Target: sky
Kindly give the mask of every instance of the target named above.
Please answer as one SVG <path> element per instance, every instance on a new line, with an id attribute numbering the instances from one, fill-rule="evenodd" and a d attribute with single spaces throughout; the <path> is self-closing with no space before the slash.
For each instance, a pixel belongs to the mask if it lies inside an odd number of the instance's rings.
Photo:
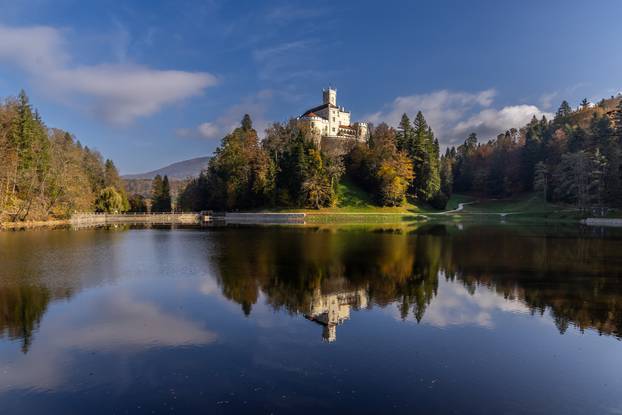
<path id="1" fill-rule="evenodd" d="M 70 131 L 77 139 L 115 161 L 123 174 L 152 170 L 174 162 L 211 154 L 225 134 L 238 124 L 244 113 L 250 114 L 260 135 L 271 122 L 288 120 L 321 103 L 321 90 L 329 85 L 337 88 L 338 104 L 352 112 L 353 121 L 386 122 L 395 126 L 403 112 L 412 117 L 421 110 L 444 146 L 462 142 L 470 132 L 476 132 L 483 141 L 509 128 L 522 126 L 533 116 L 551 115 L 565 98 L 574 107 L 584 98 L 595 101 L 622 91 L 622 48 L 622 1 L 616 0 L 507 0 L 418 0 L 296 1 L 214 0 L 160 1 L 0 0 L 0 97 L 15 96 L 24 89 L 48 126 Z"/>

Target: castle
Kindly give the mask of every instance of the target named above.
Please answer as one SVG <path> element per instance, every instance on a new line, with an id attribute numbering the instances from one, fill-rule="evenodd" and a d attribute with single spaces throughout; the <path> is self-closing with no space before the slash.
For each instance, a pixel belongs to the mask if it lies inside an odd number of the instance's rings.
<path id="1" fill-rule="evenodd" d="M 358 122 L 351 125 L 351 114 L 342 107 L 337 106 L 337 89 L 329 88 L 323 90 L 323 104 L 310 109 L 303 113 L 298 119 L 302 124 L 307 126 L 312 132 L 319 145 L 327 139 L 352 142 L 357 141 L 367 141 L 369 133 L 367 122 Z"/>

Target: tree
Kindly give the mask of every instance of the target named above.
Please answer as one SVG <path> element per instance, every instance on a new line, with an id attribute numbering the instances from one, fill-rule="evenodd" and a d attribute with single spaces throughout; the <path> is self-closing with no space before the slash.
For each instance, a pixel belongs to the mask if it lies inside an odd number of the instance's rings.
<path id="1" fill-rule="evenodd" d="M 130 206 L 124 184 L 113 161 L 107 158 L 104 164 L 104 186 L 108 187 L 113 186 L 121 196 L 123 201 L 125 211 L 129 210 Z"/>
<path id="2" fill-rule="evenodd" d="M 542 194 L 544 200 L 547 201 L 548 179 L 548 168 L 544 162 L 541 161 L 536 164 L 535 168 L 533 188 L 536 191 Z"/>
<path id="3" fill-rule="evenodd" d="M 145 199 L 142 195 L 138 194 L 135 194 L 130 197 L 128 201 L 130 206 L 129 211 L 135 213 L 142 213 L 147 212 L 147 205 Z"/>
<path id="4" fill-rule="evenodd" d="M 168 178 L 165 174 L 163 179 L 160 175 L 156 175 L 153 181 L 152 186 L 152 197 L 151 212 L 169 212 L 172 210 L 171 205 L 171 201 L 170 188 Z"/>
<path id="5" fill-rule="evenodd" d="M 616 108 L 615 117 L 614 115 L 615 125 L 615 135 L 617 136 L 618 142 L 618 143 L 622 145 L 622 99 L 620 99 Z"/>
<path id="6" fill-rule="evenodd" d="M 47 128 L 41 116 L 31 105 L 25 92 L 21 91 L 17 98 L 10 98 L 0 104 L 0 220 L 44 220 L 50 217 L 65 218 L 74 213 L 93 211 L 95 207 L 95 200 L 105 186 L 104 179 L 104 164 L 101 155 L 76 141 L 72 135 L 65 131 L 53 128 Z"/>
<path id="7" fill-rule="evenodd" d="M 413 129 L 409 117 L 404 113 L 400 121 L 396 138 L 396 143 L 398 150 L 408 152 L 412 148 L 413 144 Z"/>
<path id="8" fill-rule="evenodd" d="M 437 142 L 431 129 L 428 125 L 421 111 L 419 111 L 416 116 L 413 122 L 413 133 L 412 144 L 409 150 L 409 155 L 413 163 L 413 170 L 415 178 L 412 188 L 414 195 L 421 200 L 428 201 L 432 199 L 440 190 L 440 178 L 438 164 L 439 154 L 439 147 Z"/>
<path id="9" fill-rule="evenodd" d="M 407 192 L 413 179 L 412 161 L 407 155 L 405 151 L 399 151 L 397 147 L 398 133 L 383 122 L 373 130 L 373 139 L 370 144 L 369 148 L 361 144 L 352 149 L 347 158 L 348 175 L 372 194 L 380 205 L 387 206 L 398 206 L 404 203 Z"/>
<path id="10" fill-rule="evenodd" d="M 207 171 L 207 191 L 209 195 L 208 208 L 215 209 L 234 209 L 247 208 L 271 204 L 274 192 L 274 165 L 266 152 L 260 145 L 257 133 L 252 127 L 252 122 L 249 116 L 245 114 L 240 126 L 222 140 L 221 146 L 215 151 L 214 157 L 210 160 Z"/>
<path id="11" fill-rule="evenodd" d="M 97 212 L 108 213 L 119 213 L 123 212 L 124 206 L 123 201 L 121 195 L 114 189 L 116 188 L 110 186 L 102 189 L 97 198 L 95 204 L 95 208 Z"/>
<path id="12" fill-rule="evenodd" d="M 452 194 L 453 190 L 453 166 L 454 160 L 449 151 L 447 151 L 445 155 L 441 157 L 440 162 L 440 168 L 441 192 L 449 198 Z"/>
<path id="13" fill-rule="evenodd" d="M 561 104 L 559 108 L 556 113 L 554 120 L 556 123 L 560 123 L 562 124 L 567 121 L 568 117 L 572 114 L 572 109 L 569 104 L 565 99 Z"/>
<path id="14" fill-rule="evenodd" d="M 207 192 L 207 187 L 208 185 L 206 172 L 201 172 L 198 178 L 192 179 L 180 193 L 178 197 L 177 206 L 180 211 L 185 212 L 197 212 L 205 209 L 208 204 L 209 196 Z"/>
<path id="15" fill-rule="evenodd" d="M 249 114 L 244 114 L 243 118 L 241 121 L 241 127 L 244 132 L 250 132 L 253 130 L 251 116 L 250 118 Z"/>

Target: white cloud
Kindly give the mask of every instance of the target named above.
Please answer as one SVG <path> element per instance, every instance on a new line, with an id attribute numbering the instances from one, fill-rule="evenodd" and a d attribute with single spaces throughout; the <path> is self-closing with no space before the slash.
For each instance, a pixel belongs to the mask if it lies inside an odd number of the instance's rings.
<path id="1" fill-rule="evenodd" d="M 365 119 L 376 124 L 380 122 L 385 122 L 396 127 L 404 112 L 412 119 L 418 111 L 422 111 L 428 123 L 433 129 L 440 142 L 444 144 L 454 144 L 462 142 L 470 132 L 476 132 L 481 139 L 491 138 L 512 127 L 520 128 L 530 120 L 532 116 L 551 116 L 532 105 L 507 106 L 498 110 L 491 108 L 496 92 L 493 88 L 473 93 L 457 91 L 441 90 L 430 93 L 398 97 L 384 110 L 368 115 Z"/>
<path id="2" fill-rule="evenodd" d="M 0 26 L 0 60 L 17 66 L 25 71 L 35 83 L 51 96 L 75 105 L 85 106 L 93 114 L 111 122 L 121 124 L 128 123 L 137 118 L 151 115 L 156 113 L 166 106 L 200 94 L 208 87 L 217 84 L 216 77 L 206 72 L 192 72 L 173 70 L 159 70 L 139 65 L 123 64 L 103 64 L 83 66 L 71 64 L 64 37 L 60 31 L 54 28 L 45 26 L 31 27 L 14 27 Z"/>
<path id="3" fill-rule="evenodd" d="M 453 135 L 457 137 L 465 137 L 472 132 L 476 132 L 480 138 L 490 138 L 513 127 L 520 128 L 529 122 L 533 116 L 540 118 L 544 116 L 551 118 L 553 114 L 541 111 L 538 107 L 531 105 L 517 105 L 504 107 L 500 110 L 490 109 L 485 109 L 463 121 L 456 124 L 452 130 Z"/>
<path id="4" fill-rule="evenodd" d="M 193 128 L 181 128 L 176 131 L 177 137 L 194 138 L 217 139 L 222 138 L 240 125 L 240 122 L 244 114 L 249 114 L 253 122 L 253 126 L 260 136 L 261 136 L 270 123 L 266 117 L 265 113 L 274 93 L 270 90 L 262 90 L 253 96 L 247 97 L 237 104 L 230 107 L 221 115 L 217 118 L 211 121 L 204 122 Z"/>
<path id="5" fill-rule="evenodd" d="M 204 122 L 198 126 L 198 131 L 202 137 L 207 138 L 218 138 L 219 135 L 221 130 L 218 126 L 211 122 Z"/>

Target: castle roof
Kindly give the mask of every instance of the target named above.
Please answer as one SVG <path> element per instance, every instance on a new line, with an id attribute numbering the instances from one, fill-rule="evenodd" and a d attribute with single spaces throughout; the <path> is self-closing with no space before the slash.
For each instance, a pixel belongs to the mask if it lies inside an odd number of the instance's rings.
<path id="1" fill-rule="evenodd" d="M 303 117 L 312 116 L 308 114 L 314 113 L 318 111 L 322 110 L 329 107 L 332 108 L 339 108 L 338 106 L 331 104 L 327 103 L 315 107 L 308 110 L 300 116 Z"/>

